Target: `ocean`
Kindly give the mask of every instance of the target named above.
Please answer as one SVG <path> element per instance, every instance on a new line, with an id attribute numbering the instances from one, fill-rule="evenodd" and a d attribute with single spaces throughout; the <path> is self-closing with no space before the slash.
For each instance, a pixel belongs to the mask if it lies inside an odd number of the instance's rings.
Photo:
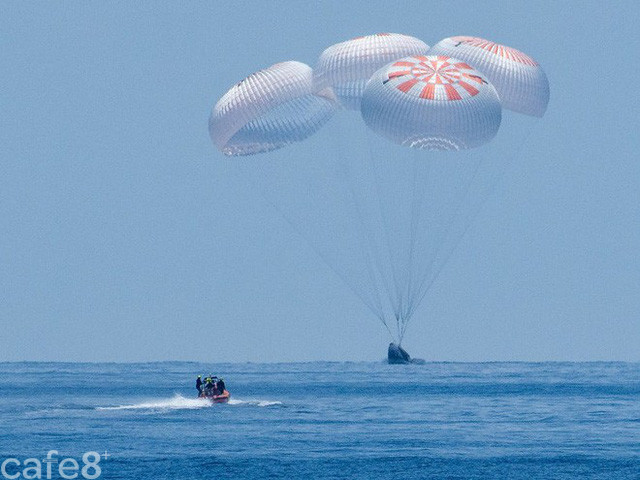
<path id="1" fill-rule="evenodd" d="M 424 365 L 393 366 L 382 363 L 360 363 L 204 364 L 181 362 L 135 364 L 95 363 L 0 363 L 0 461 L 10 460 L 0 478 L 26 478 L 38 470 L 24 471 L 29 457 L 42 461 L 51 449 L 56 463 L 42 463 L 41 478 L 46 478 L 46 464 L 52 468 L 50 478 L 63 478 L 57 469 L 64 458 L 73 458 L 81 469 L 85 452 L 96 452 L 103 456 L 85 473 L 105 479 L 261 479 L 265 478 L 310 479 L 614 479 L 640 479 L 640 363 L 428 363 Z M 196 374 L 223 376 L 233 399 L 229 404 L 212 405 L 196 398 Z"/>

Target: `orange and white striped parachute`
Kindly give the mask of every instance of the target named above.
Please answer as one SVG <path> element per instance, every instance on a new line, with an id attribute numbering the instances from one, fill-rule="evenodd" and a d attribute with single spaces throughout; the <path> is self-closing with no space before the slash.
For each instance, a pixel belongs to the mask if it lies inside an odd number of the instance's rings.
<path id="1" fill-rule="evenodd" d="M 455 57 L 468 63 L 483 73 L 495 87 L 500 97 L 502 106 L 506 109 L 532 116 L 542 117 L 546 110 L 549 99 L 549 84 L 546 75 L 538 63 L 526 54 L 515 49 L 480 38 L 465 36 L 455 36 L 441 40 L 429 50 L 429 55 L 445 55 Z"/>
<path id="2" fill-rule="evenodd" d="M 437 56 L 416 55 L 397 60 L 377 71 L 368 82 L 362 99 L 361 114 L 366 124 L 377 133 L 399 144 L 421 149 L 444 150 L 458 150 L 476 147 L 489 141 L 496 135 L 501 121 L 501 105 L 495 89 L 484 75 L 463 61 L 443 55 Z"/>

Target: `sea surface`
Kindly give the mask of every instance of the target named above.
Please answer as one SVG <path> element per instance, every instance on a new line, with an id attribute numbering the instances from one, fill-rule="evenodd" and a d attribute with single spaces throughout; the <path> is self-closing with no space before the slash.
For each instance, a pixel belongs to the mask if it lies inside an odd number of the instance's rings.
<path id="1" fill-rule="evenodd" d="M 425 365 L 393 366 L 381 363 L 208 364 L 171 362 L 134 364 L 0 363 L 0 459 L 44 458 L 49 450 L 58 450 L 58 461 L 69 456 L 80 462 L 85 451 L 108 452 L 99 464 L 103 479 L 379 479 L 640 479 L 640 364 L 624 363 L 429 363 Z M 227 405 L 215 405 L 196 399 L 195 375 L 212 373 L 224 377 L 233 400 Z M 8 474 L 23 473 L 11 463 Z M 54 463 L 52 478 L 61 478 Z"/>

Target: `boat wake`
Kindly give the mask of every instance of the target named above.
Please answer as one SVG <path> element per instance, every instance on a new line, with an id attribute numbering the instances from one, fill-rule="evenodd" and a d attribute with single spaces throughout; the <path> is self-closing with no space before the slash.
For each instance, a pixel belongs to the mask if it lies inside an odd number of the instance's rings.
<path id="1" fill-rule="evenodd" d="M 136 404 L 100 407 L 96 407 L 96 410 L 101 411 L 134 410 L 156 410 L 160 411 L 173 410 L 189 410 L 205 408 L 209 408 L 217 405 L 205 399 L 197 398 L 187 398 L 178 394 L 172 398 L 149 402 L 144 402 Z M 258 400 L 242 400 L 233 398 L 229 400 L 228 405 L 251 405 L 261 407 L 265 407 L 277 405 L 281 405 L 283 403 L 278 401 Z"/>
<path id="2" fill-rule="evenodd" d="M 96 410 L 104 411 L 115 410 L 171 410 L 194 409 L 207 408 L 213 405 L 210 402 L 204 399 L 194 398 L 187 398 L 180 395 L 176 395 L 172 398 L 159 400 L 158 401 L 146 402 L 136 404 L 101 407 L 97 407 Z"/>

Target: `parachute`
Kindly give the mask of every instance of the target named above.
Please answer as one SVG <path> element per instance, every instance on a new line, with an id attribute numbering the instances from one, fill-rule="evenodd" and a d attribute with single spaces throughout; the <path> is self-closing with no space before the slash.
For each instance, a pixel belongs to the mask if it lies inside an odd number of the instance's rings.
<path id="1" fill-rule="evenodd" d="M 527 55 L 513 48 L 498 44 L 481 38 L 464 36 L 454 36 L 440 41 L 429 51 L 429 55 L 445 55 L 458 58 L 471 64 L 484 73 L 496 88 L 504 108 L 523 114 L 539 117 L 544 116 L 549 100 L 549 84 L 545 73 L 536 61 Z"/>
<path id="2" fill-rule="evenodd" d="M 291 143 L 303 140 L 314 133 L 331 118 L 337 106 L 330 91 L 321 92 L 314 90 L 312 69 L 303 63 L 292 61 L 288 61 L 273 65 L 250 75 L 230 89 L 214 106 L 209 122 L 209 131 L 213 142 L 225 155 L 234 156 L 261 153 L 281 148 Z"/>
<path id="3" fill-rule="evenodd" d="M 378 34 L 359 37 L 333 45 L 322 52 L 314 70 L 314 83 L 317 89 L 321 90 L 328 87 L 332 89 L 344 107 L 350 110 L 360 110 L 360 101 L 366 85 L 373 73 L 386 64 L 404 56 L 427 53 L 429 46 L 419 39 L 406 35 L 391 33 L 378 33 Z"/>
<path id="4" fill-rule="evenodd" d="M 228 156 L 246 156 L 239 166 L 265 197 L 386 328 L 393 342 L 400 346 L 410 322 L 511 159 L 516 156 L 537 117 L 544 115 L 550 92 L 544 72 L 534 60 L 517 50 L 469 37 L 450 37 L 429 48 L 419 39 L 401 34 L 376 34 L 333 45 L 322 52 L 314 70 L 298 62 L 283 62 L 251 75 L 228 91 L 214 106 L 209 122 L 209 133 L 216 147 Z M 340 108 L 359 111 L 361 118 L 336 113 Z"/>
<path id="5" fill-rule="evenodd" d="M 369 81 L 362 98 L 361 113 L 366 124 L 374 131 L 397 143 L 419 149 L 464 149 L 479 146 L 493 138 L 497 133 L 501 120 L 501 105 L 495 89 L 483 75 L 465 63 L 449 56 L 407 56 L 377 71 Z"/>

